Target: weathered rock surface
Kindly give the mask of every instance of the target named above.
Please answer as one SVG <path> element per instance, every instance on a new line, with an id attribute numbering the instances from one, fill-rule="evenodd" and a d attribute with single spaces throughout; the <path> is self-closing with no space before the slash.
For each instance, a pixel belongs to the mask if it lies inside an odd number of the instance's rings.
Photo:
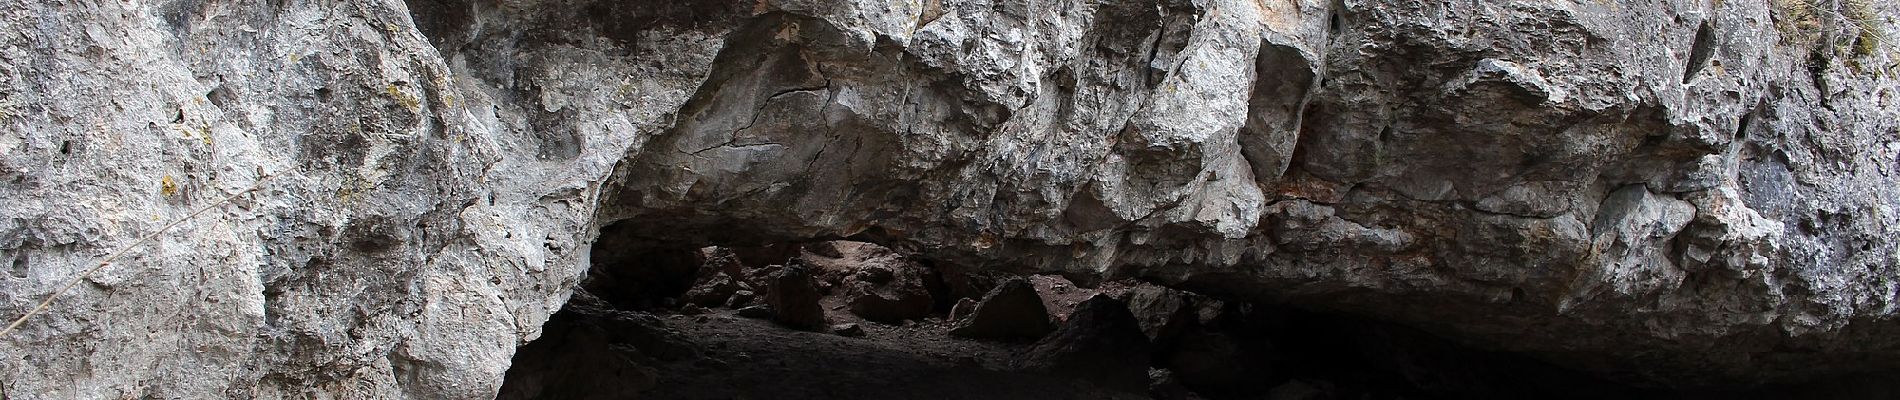
<path id="1" fill-rule="evenodd" d="M 706 307 L 719 307 L 727 305 L 729 300 L 740 290 L 737 282 L 723 271 L 706 273 L 687 291 L 682 300 L 690 304 Z"/>
<path id="2" fill-rule="evenodd" d="M 948 334 L 969 338 L 1032 341 L 1041 338 L 1056 329 L 1039 295 L 1027 280 L 1019 278 L 1006 281 L 994 288 L 980 300 L 968 316 L 958 319 Z"/>
<path id="3" fill-rule="evenodd" d="M 1191 325 L 1198 322 L 1197 310 L 1189 294 L 1181 291 L 1150 284 L 1143 284 L 1130 289 L 1124 296 L 1126 305 L 1138 321 L 1141 331 L 1152 341 L 1166 341 Z"/>
<path id="4" fill-rule="evenodd" d="M 961 320 L 968 317 L 974 310 L 977 304 L 976 300 L 966 297 L 958 300 L 949 311 L 948 318 L 953 321 Z"/>
<path id="5" fill-rule="evenodd" d="M 833 325 L 829 328 L 831 332 L 838 335 L 848 337 L 860 337 L 866 334 L 861 325 L 854 323 L 847 323 L 843 324 Z"/>
<path id="6" fill-rule="evenodd" d="M 1152 348 L 1139 323 L 1122 302 L 1099 294 L 1079 304 L 1065 324 L 1048 336 L 1038 341 L 1024 356 L 1020 363 L 1021 368 L 1053 375 L 1089 381 L 1104 387 L 1136 393 L 1146 393 L 1150 382 L 1148 373 Z"/>
<path id="7" fill-rule="evenodd" d="M 1137 276 L 1224 297 L 1289 303 L 1398 321 L 1484 348 L 1521 353 L 1650 385 L 1698 385 L 1797 379 L 1900 364 L 1900 253 L 1895 170 L 1900 146 L 1893 45 L 1784 8 L 1795 2 L 1658 0 L 1645 2 L 1208 0 L 1091 2 L 798 0 L 645 2 L 562 0 L 271 2 L 248 0 L 161 0 L 124 2 L 0 1 L 0 266 L 0 309 L 16 317 L 80 272 L 123 248 L 132 249 L 0 342 L 0 379 L 8 393 L 58 398 L 181 397 L 487 398 L 496 393 L 515 347 L 531 339 L 589 271 L 650 267 L 644 250 L 847 237 L 877 241 L 932 262 L 1092 279 Z M 1862 25 L 1894 32 L 1895 2 L 1864 3 Z M 204 206 L 211 210 L 162 234 L 160 229 Z"/>
<path id="8" fill-rule="evenodd" d="M 830 241 L 806 247 L 815 251 L 800 258 L 807 264 L 840 275 L 837 285 L 842 287 L 841 293 L 834 287 L 834 294 L 841 295 L 852 313 L 868 320 L 890 323 L 900 323 L 905 320 L 920 319 L 930 315 L 935 304 L 929 285 L 936 280 L 931 270 L 908 260 L 887 248 L 869 243 L 845 241 Z"/>
<path id="9" fill-rule="evenodd" d="M 735 315 L 747 318 L 762 319 L 771 318 L 773 314 L 772 310 L 768 307 L 764 305 L 755 305 L 737 309 Z"/>
<path id="10" fill-rule="evenodd" d="M 771 308 L 774 321 L 786 326 L 803 330 L 820 330 L 826 327 L 828 322 L 820 302 L 821 295 L 814 284 L 812 275 L 804 266 L 787 266 L 771 276 L 766 295 L 766 304 Z"/>

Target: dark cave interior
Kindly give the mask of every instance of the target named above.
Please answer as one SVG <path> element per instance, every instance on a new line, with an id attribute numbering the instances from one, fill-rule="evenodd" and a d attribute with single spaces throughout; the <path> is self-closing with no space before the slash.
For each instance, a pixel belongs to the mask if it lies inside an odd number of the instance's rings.
<path id="1" fill-rule="evenodd" d="M 1413 328 L 1347 314 L 1221 299 L 1134 280 L 1111 281 L 1087 288 L 1053 276 L 1029 277 L 1053 321 L 1064 327 L 1037 339 L 969 338 L 950 333 L 974 318 L 966 308 L 1017 277 L 994 271 L 934 263 L 870 243 L 844 241 L 750 242 L 727 246 L 677 245 L 635 233 L 625 223 L 608 226 L 592 251 L 594 266 L 563 310 L 547 322 L 542 337 L 518 349 L 499 399 L 558 399 L 915 398 L 920 399 L 1077 398 L 1236 399 L 1803 398 L 1894 399 L 1893 380 L 1864 376 L 1745 388 L 1657 388 L 1633 386 L 1524 355 L 1473 348 Z M 790 302 L 809 302 L 822 321 L 801 324 L 778 308 L 792 308 Z M 784 277 L 796 274 L 810 284 L 806 298 L 787 300 Z M 1140 332 L 1134 342 L 1114 342 L 1117 330 Z M 1108 313 L 1083 310 L 1090 307 L 1114 307 Z"/>

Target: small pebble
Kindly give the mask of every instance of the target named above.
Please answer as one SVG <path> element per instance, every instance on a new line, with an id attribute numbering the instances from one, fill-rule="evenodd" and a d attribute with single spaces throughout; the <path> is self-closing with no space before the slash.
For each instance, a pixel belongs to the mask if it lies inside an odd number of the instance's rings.
<path id="1" fill-rule="evenodd" d="M 861 337 L 866 334 L 865 330 L 859 324 L 853 323 L 846 323 L 832 326 L 831 329 L 834 334 L 847 337 Z"/>

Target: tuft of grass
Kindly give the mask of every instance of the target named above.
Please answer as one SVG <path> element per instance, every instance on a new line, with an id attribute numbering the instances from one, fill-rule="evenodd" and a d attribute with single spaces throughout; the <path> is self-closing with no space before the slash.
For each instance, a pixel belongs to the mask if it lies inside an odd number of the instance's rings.
<path id="1" fill-rule="evenodd" d="M 1873 10 L 1870 4 L 1872 0 L 1843 0 L 1844 7 L 1841 11 L 1843 15 L 1854 27 L 1857 31 L 1852 46 L 1852 54 L 1857 57 L 1864 57 L 1872 55 L 1886 39 L 1886 34 L 1881 28 L 1879 17 Z"/>
<path id="2" fill-rule="evenodd" d="M 1842 60 L 1859 70 L 1861 66 L 1860 59 L 1876 55 L 1890 38 L 1884 30 L 1880 16 L 1874 9 L 1872 0 L 1770 0 L 1774 23 L 1783 36 L 1792 44 L 1813 47 L 1822 57 L 1821 61 Z"/>
<path id="3" fill-rule="evenodd" d="M 179 192 L 179 186 L 172 176 L 166 175 L 160 179 L 160 195 L 167 197 L 171 197 L 177 195 Z"/>
<path id="4" fill-rule="evenodd" d="M 1771 0 L 1770 4 L 1772 8 L 1772 20 L 1784 38 L 1791 42 L 1804 44 L 1818 42 L 1821 38 L 1822 22 L 1815 6 L 1808 0 Z"/>

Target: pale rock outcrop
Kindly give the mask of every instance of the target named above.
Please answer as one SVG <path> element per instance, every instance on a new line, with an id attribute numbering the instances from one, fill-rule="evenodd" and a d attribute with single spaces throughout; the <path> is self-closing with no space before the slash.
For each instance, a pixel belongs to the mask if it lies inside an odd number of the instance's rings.
<path id="1" fill-rule="evenodd" d="M 75 275 L 123 247 L 131 254 L 89 278 L 0 343 L 0 384 L 12 398 L 492 398 L 517 347 L 535 337 L 589 269 L 592 244 L 663 249 L 848 237 L 879 242 L 933 263 L 1015 272 L 1058 272 L 1080 281 L 1137 276 L 1227 299 L 1281 302 L 1402 322 L 1482 348 L 1522 353 L 1648 385 L 1696 385 L 1793 379 L 1894 365 L 1900 346 L 1895 158 L 1900 158 L 1893 43 L 1817 48 L 1778 2 L 1163 0 L 1099 2 L 989 0 L 857 1 L 370 0 L 314 3 L 243 0 L 0 1 L 0 266 L 0 311 L 16 317 Z M 1857 2 L 1871 6 L 1872 26 L 1894 32 L 1893 2 Z M 165 233 L 157 230 L 203 206 L 212 210 Z"/>

